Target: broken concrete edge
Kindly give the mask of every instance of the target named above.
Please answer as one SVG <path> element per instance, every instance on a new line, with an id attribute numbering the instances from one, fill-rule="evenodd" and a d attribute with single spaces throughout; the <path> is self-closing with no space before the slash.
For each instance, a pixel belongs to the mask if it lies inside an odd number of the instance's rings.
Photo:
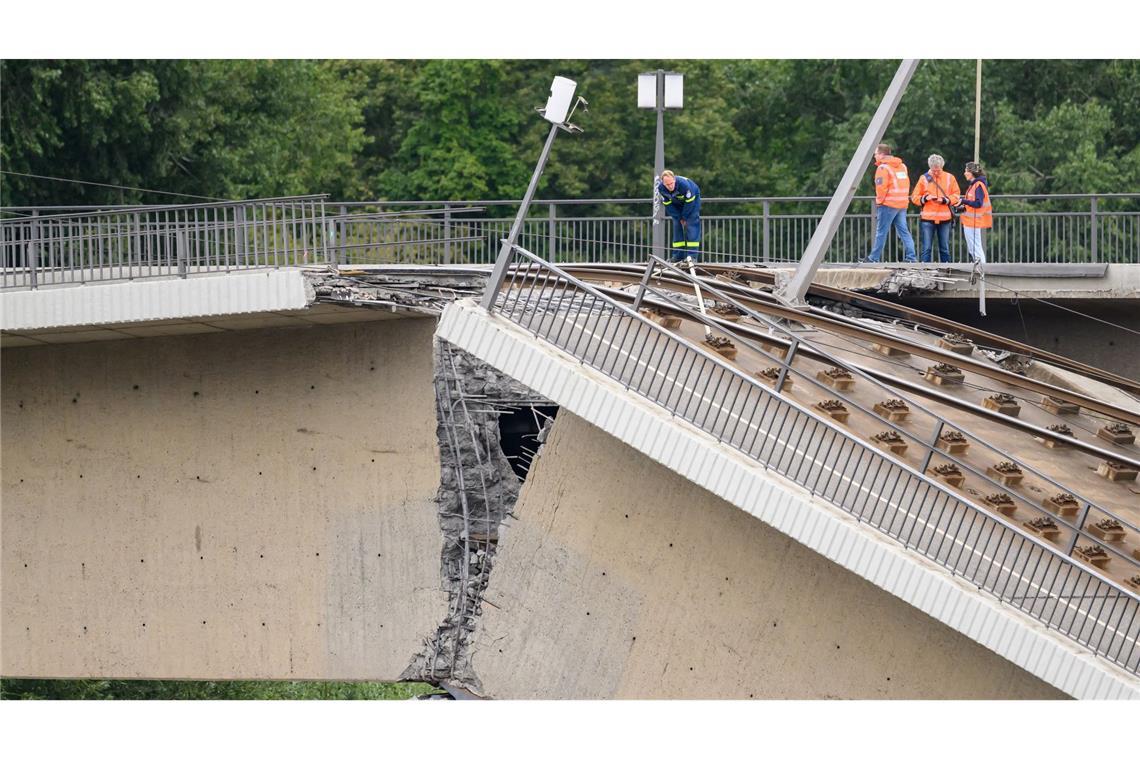
<path id="1" fill-rule="evenodd" d="M 436 333 L 538 391 L 562 407 L 822 555 L 1000 655 L 1035 676 L 1077 698 L 1140 698 L 1140 680 L 1103 660 L 1035 620 L 992 599 L 946 569 L 908 550 L 785 478 L 763 468 L 740 453 L 621 386 L 609 378 L 546 345 L 508 321 L 483 311 L 473 300 L 455 302 L 444 311 Z"/>
<path id="2" fill-rule="evenodd" d="M 428 682 L 449 689 L 461 689 L 470 696 L 454 698 L 477 698 L 483 688 L 471 661 L 472 639 L 482 612 L 483 596 L 491 579 L 501 523 L 512 513 L 522 485 L 502 448 L 498 417 L 508 409 L 550 404 L 549 400 L 470 354 L 438 338 L 433 348 L 433 379 L 436 397 L 437 439 L 440 457 L 440 484 L 436 498 L 442 540 L 441 557 L 441 587 L 448 597 L 447 613 L 433 634 L 425 637 L 423 649 L 414 655 L 400 680 Z"/>

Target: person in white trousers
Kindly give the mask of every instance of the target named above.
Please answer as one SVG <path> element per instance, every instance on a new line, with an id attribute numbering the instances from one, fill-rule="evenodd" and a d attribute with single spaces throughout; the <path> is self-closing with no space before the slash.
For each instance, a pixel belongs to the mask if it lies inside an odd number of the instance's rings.
<path id="1" fill-rule="evenodd" d="M 983 244 L 983 230 L 992 228 L 992 208 L 987 178 L 981 165 L 976 162 L 968 162 L 963 172 L 967 182 L 967 189 L 962 197 L 958 208 L 961 212 L 960 219 L 967 247 L 967 251 L 975 265 L 984 265 L 986 260 Z"/>

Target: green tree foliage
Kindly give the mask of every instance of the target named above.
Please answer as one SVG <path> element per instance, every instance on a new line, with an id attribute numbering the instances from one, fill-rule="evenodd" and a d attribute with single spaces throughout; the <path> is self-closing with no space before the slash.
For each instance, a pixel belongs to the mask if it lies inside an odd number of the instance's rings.
<path id="1" fill-rule="evenodd" d="M 546 198 L 648 197 L 651 185 L 655 113 L 636 108 L 636 75 L 660 67 L 686 74 L 686 108 L 667 114 L 667 164 L 698 180 L 707 196 L 830 195 L 897 66 L 897 61 L 801 60 L 385 61 L 6 61 L 0 64 L 0 155 L 7 170 L 229 198 L 327 191 L 335 199 L 515 199 L 523 193 L 547 129 L 533 109 L 543 103 L 553 74 L 574 77 L 591 106 L 574 117 L 586 133 L 558 141 L 539 193 Z M 1140 187 L 1140 61 L 1012 61 L 986 61 L 983 80 L 982 155 L 995 192 L 1033 193 L 1134 191 Z M 930 152 L 943 154 L 955 175 L 973 155 L 974 60 L 923 60 L 885 137 L 917 175 Z M 159 201 L 158 196 L 4 176 L 0 188 L 5 204 Z M 869 170 L 859 190 L 871 191 Z"/>
<path id="2" fill-rule="evenodd" d="M 343 74 L 327 64 L 307 61 L 67 61 L 0 61 L 0 160 L 8 171 L 223 198 L 327 192 L 354 194 L 355 162 L 366 141 L 358 95 L 361 77 Z M 49 181 L 4 174 L 0 197 L 4 204 L 171 202 L 168 196 Z"/>

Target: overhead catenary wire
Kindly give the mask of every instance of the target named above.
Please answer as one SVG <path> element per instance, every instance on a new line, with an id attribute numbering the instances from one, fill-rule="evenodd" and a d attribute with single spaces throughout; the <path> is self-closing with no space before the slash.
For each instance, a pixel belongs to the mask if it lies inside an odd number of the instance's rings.
<path id="1" fill-rule="evenodd" d="M 159 190 L 148 188 L 135 187 L 122 185 L 81 180 L 5 170 L 0 170 L 0 174 L 16 176 L 52 181 L 108 188 L 112 189 L 136 191 L 168 196 L 230 202 L 234 199 L 231 199 Z"/>
<path id="2" fill-rule="evenodd" d="M 995 287 L 1014 294 L 1019 299 L 1033 300 L 1076 315 L 1140 336 L 1140 331 L 1128 327 L 1123 325 L 1088 314 L 1072 308 L 1064 306 L 1042 298 L 1031 296 L 1024 296 L 1019 291 L 990 282 L 991 287 Z"/>

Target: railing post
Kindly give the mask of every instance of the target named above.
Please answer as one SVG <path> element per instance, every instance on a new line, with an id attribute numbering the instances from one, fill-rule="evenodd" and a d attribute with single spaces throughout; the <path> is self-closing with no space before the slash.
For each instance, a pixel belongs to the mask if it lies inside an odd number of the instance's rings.
<path id="1" fill-rule="evenodd" d="M 639 310 L 646 290 L 653 271 L 656 267 L 657 259 L 651 252 L 645 271 L 641 279 L 638 291 L 633 303 L 632 308 L 635 312 Z"/>
<path id="2" fill-rule="evenodd" d="M 940 436 L 944 428 L 945 422 L 940 419 L 935 426 L 934 431 L 925 454 L 922 465 L 920 469 L 920 473 L 925 475 L 929 467 Z"/>
<path id="3" fill-rule="evenodd" d="M 185 279 L 188 275 L 187 254 L 186 245 L 187 247 L 186 233 L 184 229 L 181 229 L 176 232 L 176 252 L 178 272 L 180 277 Z"/>
<path id="4" fill-rule="evenodd" d="M 1098 198 L 1094 195 L 1090 201 L 1090 221 L 1091 225 L 1090 236 L 1090 240 L 1091 262 L 1098 262 Z"/>
<path id="5" fill-rule="evenodd" d="M 1081 511 L 1075 523 L 1076 530 L 1073 532 L 1071 540 L 1067 543 L 1066 554 L 1070 556 L 1075 549 L 1080 534 L 1076 531 L 1082 530 L 1087 519 L 1091 507 L 1090 503 L 1086 501 L 1083 506 Z"/>
<path id="6" fill-rule="evenodd" d="M 246 223 L 245 206 L 236 206 L 234 212 L 235 224 L 237 228 L 235 236 L 235 254 L 234 261 L 235 267 L 243 268 L 248 267 L 247 252 Z"/>
<path id="7" fill-rule="evenodd" d="M 796 355 L 800 341 L 794 338 L 789 345 L 788 349 L 783 361 L 780 372 L 775 385 L 775 391 L 777 394 L 781 393 L 785 381 L 790 367 Z"/>
<path id="8" fill-rule="evenodd" d="M 451 224 L 452 220 L 451 209 L 451 205 L 444 203 L 443 226 L 443 235 L 444 239 L 443 256 L 443 265 L 451 265 L 451 245 L 452 229 Z"/>
<path id="9" fill-rule="evenodd" d="M 314 206 L 313 211 L 316 218 L 311 228 L 314 230 L 320 230 L 319 239 L 317 242 L 321 247 L 324 260 L 335 272 L 338 268 L 339 261 L 335 246 L 329 246 L 328 236 L 324 235 L 326 210 L 324 197 L 319 198 L 319 207 Z"/>
<path id="10" fill-rule="evenodd" d="M 29 280 L 30 288 L 35 290 L 38 286 L 38 275 L 37 270 L 38 266 L 39 254 L 40 224 L 37 218 L 39 215 L 38 210 L 33 210 L 32 215 L 33 219 L 32 224 L 32 231 L 30 249 L 28 256 Z"/>
<path id="11" fill-rule="evenodd" d="M 870 238 L 866 250 L 869 252 L 873 246 L 876 239 L 877 223 L 877 217 L 875 199 L 870 200 Z M 868 255 L 861 252 L 857 252 L 856 261 L 860 257 Z M 885 255 L 886 251 L 885 248 L 881 255 Z"/>
<path id="12" fill-rule="evenodd" d="M 548 203 L 548 261 L 553 263 L 556 259 L 556 230 L 557 208 L 553 202 Z"/>
<path id="13" fill-rule="evenodd" d="M 770 202 L 764 199 L 762 209 L 762 255 L 764 264 L 770 262 Z"/>

